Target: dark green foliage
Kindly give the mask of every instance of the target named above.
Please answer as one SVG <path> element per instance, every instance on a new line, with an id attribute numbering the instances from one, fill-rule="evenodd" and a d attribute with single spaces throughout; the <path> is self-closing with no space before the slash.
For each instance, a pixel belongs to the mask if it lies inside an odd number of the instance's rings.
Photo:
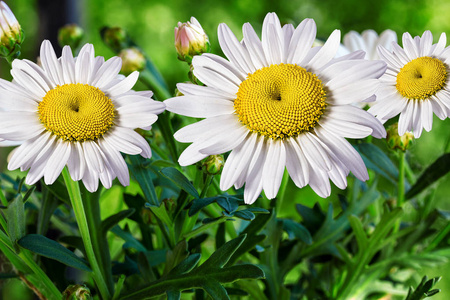
<path id="1" fill-rule="evenodd" d="M 18 243 L 21 247 L 29 250 L 35 253 L 58 261 L 66 265 L 82 270 L 90 272 L 92 271 L 85 260 L 77 256 L 72 252 L 55 241 L 49 239 L 44 236 L 36 234 L 29 234 L 20 239 Z"/>
<path id="2" fill-rule="evenodd" d="M 433 289 L 432 291 L 432 288 L 436 283 L 440 281 L 441 277 L 436 277 L 429 280 L 428 280 L 427 276 L 424 276 L 421 281 L 419 285 L 414 289 L 413 287 L 410 287 L 408 294 L 405 300 L 419 300 L 424 299 L 428 297 L 430 297 L 440 292 L 440 290 L 438 289 Z"/>
<path id="3" fill-rule="evenodd" d="M 243 235 L 226 243 L 212 254 L 202 265 L 196 267 L 200 260 L 200 254 L 191 254 L 177 265 L 166 275 L 159 280 L 148 285 L 140 290 L 123 295 L 120 299 L 146 299 L 166 293 L 173 299 L 178 299 L 180 291 L 192 288 L 202 288 L 214 299 L 229 299 L 227 291 L 221 284 L 228 283 L 241 279 L 257 279 L 265 277 L 263 271 L 256 266 L 247 264 L 243 265 L 236 265 L 228 267 L 224 267 L 238 248 L 239 248 L 247 236 Z"/>

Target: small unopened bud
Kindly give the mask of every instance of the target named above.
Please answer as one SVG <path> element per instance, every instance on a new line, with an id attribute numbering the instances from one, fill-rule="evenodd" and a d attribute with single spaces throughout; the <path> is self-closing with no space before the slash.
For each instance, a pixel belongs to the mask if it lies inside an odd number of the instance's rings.
<path id="1" fill-rule="evenodd" d="M 209 155 L 202 163 L 202 168 L 203 172 L 209 175 L 216 175 L 220 173 L 223 167 L 224 163 L 224 159 L 222 155 Z"/>
<path id="2" fill-rule="evenodd" d="M 399 136 L 398 131 L 398 123 L 396 123 L 389 126 L 386 131 L 387 133 L 386 140 L 389 147 L 394 150 L 395 149 L 399 149 L 404 152 L 411 146 L 414 139 L 414 135 L 410 132 L 406 132 L 403 136 Z"/>
<path id="3" fill-rule="evenodd" d="M 140 71 L 144 70 L 146 64 L 146 60 L 144 55 L 143 54 L 138 48 L 133 47 L 131 48 L 124 49 L 120 51 L 119 55 L 122 59 L 122 66 L 121 71 L 124 75 L 128 75 L 135 71 L 141 72 Z"/>
<path id="4" fill-rule="evenodd" d="M 1 1 L 0 4 L 0 56 L 10 60 L 20 55 L 21 45 L 24 39 L 24 35 L 20 25 L 11 10 L 5 2 Z"/>
<path id="5" fill-rule="evenodd" d="M 189 23 L 189 21 L 185 23 L 178 22 L 178 27 L 175 27 L 175 46 L 177 51 L 178 57 L 181 61 L 185 61 L 191 63 L 193 56 L 201 54 L 210 51 L 210 45 L 209 40 L 207 35 L 198 21 L 192 16 Z"/>
<path id="6" fill-rule="evenodd" d="M 177 205 L 173 198 L 167 198 L 166 199 L 162 199 L 164 200 L 162 201 L 165 207 L 167 212 L 170 214 L 172 214 L 175 210 Z"/>
<path id="7" fill-rule="evenodd" d="M 67 24 L 59 29 L 58 36 L 58 42 L 61 47 L 68 45 L 73 49 L 77 49 L 80 44 L 80 43 L 84 36 L 84 31 L 82 28 L 75 24 Z"/>
<path id="8" fill-rule="evenodd" d="M 90 290 L 86 286 L 82 285 L 74 284 L 76 285 L 71 285 L 66 288 L 66 289 L 63 293 L 63 300 L 89 300 L 93 299 L 91 295 Z"/>
<path id="9" fill-rule="evenodd" d="M 126 31 L 123 29 L 119 27 L 103 27 L 101 30 L 101 35 L 104 42 L 110 48 L 117 53 L 121 51 L 122 49 L 127 48 L 128 48 L 129 44 L 129 38 Z"/>
<path id="10" fill-rule="evenodd" d="M 194 74 L 194 68 L 193 64 L 190 64 L 190 69 L 188 73 L 188 76 L 191 82 L 192 83 L 198 85 L 203 85 L 203 84 Z"/>

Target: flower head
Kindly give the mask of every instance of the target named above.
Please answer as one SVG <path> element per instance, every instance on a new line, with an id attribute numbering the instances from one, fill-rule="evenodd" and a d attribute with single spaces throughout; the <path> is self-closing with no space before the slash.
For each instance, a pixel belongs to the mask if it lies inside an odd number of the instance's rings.
<path id="1" fill-rule="evenodd" d="M 84 30 L 76 24 L 68 24 L 59 29 L 58 34 L 58 42 L 61 47 L 67 45 L 74 49 L 78 48 L 79 45 L 84 36 Z"/>
<path id="2" fill-rule="evenodd" d="M 309 184 L 322 198 L 331 194 L 330 179 L 340 188 L 346 188 L 346 178 L 350 171 L 360 180 L 368 180 L 368 173 L 360 156 L 345 138 L 362 138 L 371 134 L 379 138 L 385 136 L 384 127 L 375 117 L 351 104 L 372 97 L 377 87 L 379 77 L 384 73 L 386 66 L 385 62 L 363 60 L 364 52 L 359 51 L 337 59 L 334 58 L 340 44 L 340 32 L 335 30 L 322 47 L 312 47 L 316 34 L 316 26 L 313 20 L 307 18 L 296 28 L 289 24 L 282 27 L 276 13 L 269 13 L 264 20 L 261 41 L 249 23 L 243 25 L 243 41 L 239 41 L 225 24 L 220 25 L 218 31 L 220 45 L 228 60 L 216 55 L 206 53 L 193 59 L 194 74 L 206 86 L 198 86 L 190 84 L 178 84 L 178 88 L 185 96 L 172 98 L 165 101 L 168 110 L 183 115 L 206 119 L 187 126 L 175 133 L 177 141 L 193 143 L 179 156 L 180 165 L 190 165 L 210 155 L 223 153 L 232 150 L 225 163 L 220 182 L 221 190 L 228 190 L 233 184 L 237 189 L 245 185 L 244 198 L 247 203 L 253 203 L 264 188 L 267 198 L 274 198 L 277 194 L 286 167 L 293 181 L 299 188 Z"/>
<path id="3" fill-rule="evenodd" d="M 128 75 L 135 71 L 140 71 L 144 70 L 146 64 L 146 60 L 144 55 L 139 49 L 135 47 L 130 47 L 132 48 L 127 48 L 120 51 L 118 56 L 121 57 L 123 63 L 122 64 L 121 72 L 126 75 Z"/>
<path id="4" fill-rule="evenodd" d="M 10 57 L 16 54 L 20 53 L 20 45 L 22 44 L 24 37 L 23 32 L 19 23 L 11 10 L 5 2 L 1 1 L 0 4 L 0 55 L 4 57 Z"/>
<path id="5" fill-rule="evenodd" d="M 392 48 L 392 43 L 397 43 L 397 34 L 393 31 L 388 29 L 384 31 L 379 35 L 373 30 L 365 30 L 360 34 L 354 31 L 351 31 L 344 36 L 344 45 L 347 50 L 347 53 L 353 52 L 358 50 L 362 50 L 366 52 L 365 58 L 371 60 L 375 60 L 380 59 L 377 52 L 377 47 L 381 45 L 390 51 Z"/>
<path id="6" fill-rule="evenodd" d="M 191 17 L 190 22 L 183 23 L 179 22 L 177 27 L 175 27 L 175 46 L 178 54 L 178 58 L 183 61 L 186 61 L 190 63 L 193 57 L 209 51 L 210 46 L 208 37 L 200 24 L 195 17 Z"/>
<path id="7" fill-rule="evenodd" d="M 379 94 L 376 103 L 368 110 L 383 122 L 399 114 L 398 132 L 400 136 L 411 130 L 416 138 L 420 137 L 423 129 L 431 131 L 434 112 L 441 119 L 447 118 L 450 114 L 450 106 L 449 71 L 448 64 L 450 57 L 450 48 L 446 47 L 446 36 L 443 32 L 438 43 L 433 45 L 433 37 L 430 31 L 425 31 L 422 37 L 417 36 L 413 39 L 409 33 L 403 33 L 403 49 L 395 43 L 392 52 L 381 46 L 378 49 L 380 57 L 388 63 L 388 69 L 380 80 Z"/>
<path id="8" fill-rule="evenodd" d="M 152 91 L 135 92 L 131 90 L 138 78 L 137 71 L 125 78 L 118 76 L 121 65 L 121 58 L 114 57 L 105 62 L 103 57 L 95 57 L 93 45 L 87 44 L 83 46 L 75 59 L 69 46 L 64 47 L 61 58 L 57 58 L 49 41 L 43 41 L 40 53 L 42 68 L 29 60 L 13 60 L 11 73 L 15 81 L 0 80 L 0 139 L 11 141 L 24 141 L 22 145 L 14 150 L 7 168 L 13 170 L 19 168 L 23 171 L 29 169 L 26 179 L 26 184 L 33 184 L 43 176 L 46 184 L 52 184 L 66 165 L 73 180 L 81 180 L 90 192 L 97 190 L 99 179 L 106 188 L 111 187 L 112 180 L 117 177 L 122 185 L 129 185 L 129 172 L 121 153 L 132 154 L 140 154 L 147 158 L 151 157 L 151 150 L 144 138 L 134 131 L 135 128 L 148 129 L 158 119 L 156 115 L 164 110 L 164 104 L 151 99 Z"/>

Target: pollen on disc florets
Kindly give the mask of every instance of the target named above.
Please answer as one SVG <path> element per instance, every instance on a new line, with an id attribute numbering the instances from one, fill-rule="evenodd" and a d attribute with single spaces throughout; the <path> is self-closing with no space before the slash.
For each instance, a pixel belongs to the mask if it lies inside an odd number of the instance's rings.
<path id="1" fill-rule="evenodd" d="M 312 130 L 317 124 L 326 107 L 326 92 L 320 79 L 314 74 L 297 65 L 287 64 L 278 64 L 260 69 L 253 73 L 248 75 L 247 79 L 240 84 L 234 104 L 235 112 L 238 116 L 240 121 L 250 130 L 274 139 L 283 139 L 297 136 L 302 133 Z"/>
<path id="2" fill-rule="evenodd" d="M 71 141 L 78 141 L 95 140 L 104 135 L 110 129 L 113 124 L 115 116 L 114 105 L 110 99 L 98 88 L 85 84 L 77 83 L 58 86 L 47 93 L 39 104 L 38 109 L 39 119 L 44 125 L 46 129 L 64 140 Z"/>
<path id="3" fill-rule="evenodd" d="M 448 74 L 446 65 L 440 60 L 436 58 L 424 56 L 415 59 L 409 62 L 401 68 L 397 76 L 396 87 L 402 96 L 409 99 L 422 100 L 429 98 L 443 88 L 446 82 Z"/>

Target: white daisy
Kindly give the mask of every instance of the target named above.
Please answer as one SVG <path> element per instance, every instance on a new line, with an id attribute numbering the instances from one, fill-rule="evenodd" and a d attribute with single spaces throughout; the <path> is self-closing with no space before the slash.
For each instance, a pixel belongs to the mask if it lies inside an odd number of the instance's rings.
<path id="1" fill-rule="evenodd" d="M 385 47 L 389 51 L 393 48 L 392 44 L 397 42 L 397 34 L 393 31 L 388 29 L 384 31 L 379 35 L 372 29 L 363 31 L 361 35 L 355 31 L 351 31 L 344 36 L 344 45 L 348 52 L 342 54 L 347 54 L 358 50 L 362 50 L 366 52 L 365 58 L 369 60 L 379 60 L 380 58 L 377 52 L 377 47 L 381 46 Z"/>
<path id="2" fill-rule="evenodd" d="M 144 138 L 134 131 L 135 128 L 148 129 L 157 119 L 156 115 L 164 110 L 164 104 L 151 99 L 152 91 L 135 92 L 131 89 L 137 81 L 139 74 L 135 72 L 125 78 L 117 77 L 121 67 L 121 58 L 114 57 L 105 62 L 102 56 L 95 57 L 93 45 L 86 44 L 75 59 L 69 46 L 63 47 L 62 57 L 58 59 L 49 41 L 43 41 L 40 54 L 42 68 L 29 60 L 13 60 L 11 73 L 14 79 L 11 83 L 0 79 L 0 109 L 5 110 L 0 112 L 0 138 L 9 141 L 23 141 L 22 145 L 14 150 L 7 168 L 13 170 L 19 168 L 23 171 L 29 169 L 26 179 L 26 184 L 33 184 L 44 176 L 45 184 L 53 184 L 66 164 L 73 180 L 82 180 L 87 189 L 92 192 L 98 189 L 98 178 L 106 188 L 111 187 L 113 179 L 117 177 L 122 185 L 129 185 L 129 173 L 125 162 L 120 152 L 128 154 L 139 154 L 147 158 L 151 157 L 151 150 Z"/>
<path id="3" fill-rule="evenodd" d="M 400 114 L 398 128 L 399 136 L 408 131 L 413 131 L 415 138 L 420 137 L 423 129 L 431 131 L 434 112 L 441 119 L 447 118 L 450 114 L 450 98 L 449 79 L 450 47 L 446 47 L 446 34 L 442 33 L 437 44 L 433 44 L 433 37 L 430 31 L 425 31 L 422 37 L 417 36 L 413 39 L 409 33 L 403 33 L 403 49 L 398 44 L 394 44 L 393 53 L 382 47 L 378 48 L 380 57 L 387 62 L 388 68 L 385 74 L 381 77 L 379 91 L 376 103 L 368 111 L 376 116 L 383 122 Z"/>
<path id="4" fill-rule="evenodd" d="M 269 199 L 276 197 L 286 167 L 292 179 L 299 188 L 309 184 L 322 198 L 330 195 L 330 178 L 341 190 L 347 186 L 346 178 L 350 171 L 361 180 L 368 180 L 368 174 L 362 159 L 345 138 L 362 138 L 371 134 L 379 138 L 385 136 L 385 131 L 381 123 L 368 113 L 350 104 L 373 96 L 380 76 L 384 73 L 386 66 L 384 62 L 363 60 L 364 53 L 360 51 L 338 59 L 333 59 L 340 44 L 340 32 L 335 30 L 323 46 L 311 48 L 316 36 L 316 26 L 313 20 L 307 18 L 296 28 L 289 24 L 282 27 L 276 13 L 269 13 L 264 20 L 261 41 L 250 24 L 243 24 L 243 41 L 239 42 L 226 24 L 220 24 L 218 31 L 220 45 L 228 60 L 212 54 L 204 54 L 193 59 L 194 73 L 206 86 L 178 84 L 178 88 L 185 96 L 165 100 L 167 110 L 183 115 L 206 119 L 187 126 L 176 132 L 175 137 L 179 142 L 193 142 L 179 157 L 180 165 L 190 165 L 212 154 L 219 154 L 232 150 L 226 161 L 221 177 L 220 186 L 223 191 L 234 185 L 237 189 L 245 185 L 244 198 L 246 203 L 253 203 L 263 189 Z"/>

